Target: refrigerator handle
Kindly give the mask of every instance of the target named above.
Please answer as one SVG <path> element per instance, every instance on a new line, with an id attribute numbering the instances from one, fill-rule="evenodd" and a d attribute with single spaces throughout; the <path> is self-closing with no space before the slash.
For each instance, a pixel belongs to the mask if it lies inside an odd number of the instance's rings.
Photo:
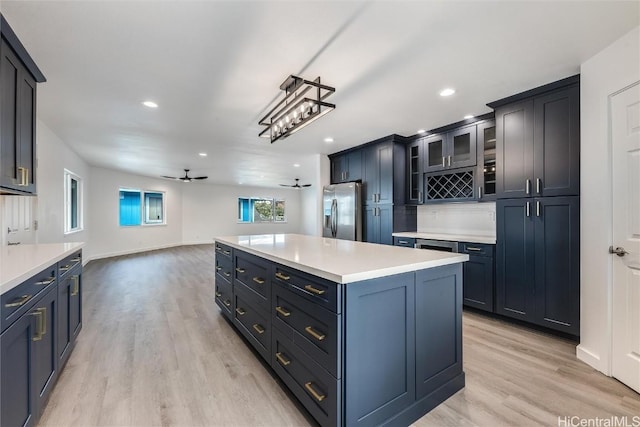
<path id="1" fill-rule="evenodd" d="M 337 230 L 337 199 L 333 199 L 332 201 L 331 212 L 331 225 L 332 237 L 336 238 Z"/>

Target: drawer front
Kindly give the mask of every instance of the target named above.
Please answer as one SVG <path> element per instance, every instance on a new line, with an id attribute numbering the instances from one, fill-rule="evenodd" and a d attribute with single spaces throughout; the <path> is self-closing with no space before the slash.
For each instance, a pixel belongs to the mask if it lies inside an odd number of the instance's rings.
<path id="1" fill-rule="evenodd" d="M 272 276 L 274 281 L 283 285 L 291 291 L 316 304 L 318 304 L 336 313 L 340 313 L 341 309 L 340 305 L 340 294 L 338 291 L 339 284 L 326 280 L 292 269 L 281 266 L 276 264 Z"/>
<path id="2" fill-rule="evenodd" d="M 269 276 L 270 267 L 270 263 L 262 259 L 249 254 L 236 251 L 235 256 L 235 268 L 234 275 L 235 279 L 253 290 L 262 296 L 267 304 L 270 296 Z"/>
<path id="3" fill-rule="evenodd" d="M 477 256 L 493 257 L 495 245 L 465 242 L 459 242 L 459 252 Z"/>
<path id="4" fill-rule="evenodd" d="M 227 317 L 231 318 L 232 306 L 233 300 L 232 285 L 224 280 L 216 276 L 215 285 L 215 300 L 216 304 L 220 307 L 223 314 L 227 315 Z"/>
<path id="5" fill-rule="evenodd" d="M 246 337 L 264 358 L 269 362 L 270 356 L 271 332 L 270 323 L 267 317 L 249 303 L 243 297 L 243 293 L 235 293 L 235 299 L 234 322 L 238 328 Z"/>
<path id="6" fill-rule="evenodd" d="M 215 261 L 215 265 L 216 277 L 223 279 L 229 283 L 231 283 L 232 278 L 233 274 L 232 262 L 231 258 L 222 255 L 216 254 Z"/>
<path id="7" fill-rule="evenodd" d="M 216 256 L 219 255 L 227 258 L 232 261 L 232 253 L 233 251 L 231 247 L 227 245 L 220 243 L 216 241 L 214 245 L 214 248 Z"/>
<path id="8" fill-rule="evenodd" d="M 333 426 L 341 424 L 337 410 L 341 397 L 341 381 L 332 376 L 279 332 L 275 327 L 272 331 L 272 341 L 271 364 L 273 369 L 317 421 L 324 426 Z"/>
<path id="9" fill-rule="evenodd" d="M 414 238 L 398 237 L 394 237 L 394 245 L 397 246 L 407 247 L 414 248 L 416 243 L 416 239 Z"/>
<path id="10" fill-rule="evenodd" d="M 0 297 L 2 322 L 2 331 L 7 328 L 24 313 L 32 307 L 40 293 L 55 286 L 57 278 L 57 265 L 54 265 L 42 271 L 4 294 Z"/>
<path id="11" fill-rule="evenodd" d="M 67 257 L 58 263 L 58 272 L 59 278 L 63 278 L 72 270 L 78 266 L 82 266 L 82 253 L 83 252 L 79 251 Z"/>
<path id="12" fill-rule="evenodd" d="M 288 290 L 278 283 L 273 286 L 273 318 L 274 326 L 280 328 L 296 345 L 302 349 L 318 363 L 326 369 L 335 377 L 339 378 L 340 366 L 339 359 L 341 338 L 339 324 L 341 316 L 310 302 Z"/>

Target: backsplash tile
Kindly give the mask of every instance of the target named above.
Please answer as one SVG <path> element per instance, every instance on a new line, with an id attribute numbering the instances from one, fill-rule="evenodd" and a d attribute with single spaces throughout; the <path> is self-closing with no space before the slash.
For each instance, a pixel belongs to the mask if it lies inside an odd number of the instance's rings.
<path id="1" fill-rule="evenodd" d="M 492 202 L 485 202 L 481 203 L 446 203 L 417 206 L 417 232 L 445 234 L 461 234 L 479 236 L 490 236 L 495 237 L 496 233 L 496 205 Z"/>

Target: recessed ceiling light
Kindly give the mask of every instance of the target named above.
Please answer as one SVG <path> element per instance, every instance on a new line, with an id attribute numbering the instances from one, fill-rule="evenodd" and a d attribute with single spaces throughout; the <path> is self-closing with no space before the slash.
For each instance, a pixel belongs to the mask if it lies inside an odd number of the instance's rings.
<path id="1" fill-rule="evenodd" d="M 331 137 L 327 137 L 323 140 L 325 141 L 323 142 L 330 143 L 334 142 L 334 139 Z"/>
<path id="2" fill-rule="evenodd" d="M 440 96 L 447 97 L 452 95 L 455 93 L 455 89 L 451 88 L 444 88 L 440 93 L 439 92 Z"/>
<path id="3" fill-rule="evenodd" d="M 297 168 L 300 167 L 300 164 L 297 163 L 296 162 L 293 166 Z"/>
<path id="4" fill-rule="evenodd" d="M 422 134 L 426 133 L 426 130 L 424 129 L 419 129 L 417 132 L 417 133 Z"/>
<path id="5" fill-rule="evenodd" d="M 465 114 L 464 119 L 469 119 L 474 118 L 474 115 L 472 115 L 468 114 L 470 115 L 466 115 Z"/>
<path id="6" fill-rule="evenodd" d="M 144 101 L 142 104 L 147 107 L 152 108 L 157 108 L 158 106 L 158 104 L 152 101 Z"/>
<path id="7" fill-rule="evenodd" d="M 205 152 L 201 152 L 200 151 L 199 156 L 203 157 L 207 157 L 207 153 Z"/>

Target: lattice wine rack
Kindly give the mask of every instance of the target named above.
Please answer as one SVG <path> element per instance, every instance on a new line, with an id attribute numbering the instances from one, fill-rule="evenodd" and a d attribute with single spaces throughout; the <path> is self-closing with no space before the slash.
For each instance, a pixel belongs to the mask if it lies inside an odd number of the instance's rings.
<path id="1" fill-rule="evenodd" d="M 426 190 L 427 200 L 462 199 L 473 199 L 473 170 L 460 172 L 426 177 Z"/>

